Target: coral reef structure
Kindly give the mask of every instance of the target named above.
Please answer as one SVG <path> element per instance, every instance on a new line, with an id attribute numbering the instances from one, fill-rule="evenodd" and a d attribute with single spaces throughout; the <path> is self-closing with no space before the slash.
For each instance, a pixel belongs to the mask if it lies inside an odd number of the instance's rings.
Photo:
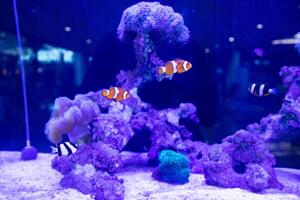
<path id="1" fill-rule="evenodd" d="M 189 180 L 190 173 L 189 162 L 188 158 L 184 155 L 180 153 L 177 153 L 171 150 L 164 150 L 160 152 L 159 157 L 159 165 L 154 171 L 152 175 L 155 179 L 168 183 L 181 184 L 187 183 Z"/>
<path id="2" fill-rule="evenodd" d="M 287 91 L 281 108 L 278 113 L 268 115 L 268 116 L 261 119 L 260 123 L 250 124 L 247 128 L 248 132 L 260 134 L 266 141 L 291 140 L 295 139 L 300 137 L 300 66 L 292 66 L 290 67 L 284 66 L 279 73 L 283 80 L 283 84 Z"/>
<path id="3" fill-rule="evenodd" d="M 259 135 L 255 135 L 244 130 L 240 130 L 233 135 L 228 137 L 223 140 L 223 143 L 210 146 L 207 152 L 203 157 L 203 161 L 204 175 L 207 183 L 213 185 L 225 187 L 238 187 L 258 192 L 268 188 L 281 188 L 282 186 L 277 179 L 273 167 L 275 164 L 275 159 L 273 155 L 269 153 L 268 148 L 264 140 Z"/>
<path id="4" fill-rule="evenodd" d="M 274 156 L 269 153 L 267 142 L 274 140 L 289 140 L 300 137 L 300 117 L 299 113 L 300 105 L 300 66 L 294 66 L 288 67 L 284 66 L 279 73 L 283 80 L 283 84 L 287 89 L 282 106 L 278 113 L 271 114 L 261 119 L 260 123 L 249 124 L 245 130 L 240 130 L 231 136 L 225 138 L 221 144 L 211 145 L 207 145 L 200 142 L 194 142 L 190 143 L 190 150 L 187 154 L 191 162 L 192 172 L 200 173 L 204 173 L 207 184 L 225 187 L 238 187 L 247 189 L 256 192 L 269 188 L 277 188 L 282 189 L 282 185 L 278 182 L 275 174 L 273 168 L 276 162 Z"/>
<path id="5" fill-rule="evenodd" d="M 101 142 L 97 142 L 93 143 L 80 145 L 77 151 L 73 154 L 68 157 L 64 156 L 58 156 L 54 159 L 52 163 L 52 167 L 61 173 L 65 174 L 75 168 L 77 164 L 82 166 L 88 164 L 92 165 L 98 170 L 106 171 L 110 173 L 114 173 L 120 168 L 121 168 L 123 164 L 122 162 L 120 152 L 115 149 L 110 148 L 109 146 Z"/>
<path id="6" fill-rule="evenodd" d="M 134 71 L 130 72 L 121 71 L 117 76 L 117 84 L 129 91 L 131 97 L 121 102 L 109 100 L 101 95 L 102 91 L 76 95 L 74 100 L 64 97 L 60 97 L 55 100 L 55 105 L 50 120 L 46 125 L 45 132 L 50 141 L 56 144 L 62 141 L 63 135 L 67 135 L 70 141 L 79 145 L 78 150 L 68 157 L 56 157 L 52 162 L 52 167 L 65 176 L 59 183 L 66 188 L 75 188 L 85 194 L 92 194 L 97 199 L 122 199 L 123 191 L 120 180 L 113 175 L 123 166 L 120 153 L 133 136 L 147 132 L 151 133 L 150 139 L 151 143 L 148 157 L 153 160 L 157 159 L 160 152 L 165 149 L 175 149 L 186 153 L 191 141 L 192 133 L 179 123 L 181 118 L 197 123 L 196 110 L 194 105 L 187 103 L 180 104 L 179 108 L 160 110 L 156 110 L 150 105 L 141 101 L 137 94 L 138 87 L 141 83 L 155 79 L 160 80 L 164 77 L 156 74 L 156 68 L 164 63 L 155 52 L 160 44 L 185 44 L 189 38 L 189 30 L 184 24 L 183 18 L 170 7 L 164 6 L 157 2 L 142 2 L 128 8 L 124 12 L 117 32 L 120 40 L 133 42 L 137 60 L 137 65 Z M 89 169 L 93 172 L 88 173 Z M 103 184 L 106 180 L 107 185 Z"/>
<path id="7" fill-rule="evenodd" d="M 130 122 L 132 128 L 137 134 L 141 134 L 148 131 L 151 133 L 150 140 L 151 138 L 151 146 L 148 152 L 148 157 L 153 160 L 157 158 L 161 150 L 172 149 L 181 152 L 187 152 L 190 147 L 188 145 L 191 141 L 192 133 L 182 125 L 180 125 L 179 120 L 181 119 L 185 119 L 195 123 L 199 121 L 196 115 L 196 107 L 189 103 L 181 103 L 179 108 L 173 109 L 167 109 L 158 111 L 154 109 L 150 109 L 146 112 L 141 112 L 135 115 Z"/>
<path id="8" fill-rule="evenodd" d="M 74 170 L 66 174 L 60 181 L 61 186 L 65 188 L 72 188 L 76 189 L 84 194 L 91 194 L 97 200 L 109 199 L 114 200 L 120 200 L 124 199 L 124 195 L 125 189 L 123 185 L 123 180 L 116 177 L 117 176 L 112 176 L 105 172 L 100 171 L 96 171 L 96 170 L 92 164 L 87 164 L 83 165 L 76 165 Z"/>
<path id="9" fill-rule="evenodd" d="M 175 13 L 172 7 L 162 5 L 158 2 L 141 2 L 128 8 L 124 11 L 119 25 L 117 30 L 118 38 L 123 41 L 133 42 L 135 49 L 137 62 L 137 66 L 135 70 L 131 72 L 121 71 L 120 76 L 117 76 L 118 83 L 127 89 L 133 86 L 138 86 L 143 82 L 153 80 L 154 77 L 161 80 L 162 76 L 155 75 L 156 67 L 161 66 L 164 62 L 157 56 L 157 48 L 161 43 L 168 44 L 184 44 L 188 42 L 190 36 L 188 28 L 184 25 L 184 21 L 181 15 L 177 13 Z"/>
<path id="10" fill-rule="evenodd" d="M 144 200 L 148 199 L 155 200 L 196 199 L 217 200 L 245 200 L 299 200 L 300 194 L 300 170 L 283 168 L 275 168 L 276 173 L 280 182 L 284 183 L 284 189 L 281 191 L 274 189 L 267 190 L 262 193 L 254 193 L 239 189 L 226 189 L 219 187 L 211 186 L 206 184 L 203 174 L 199 174 L 191 173 L 188 183 L 181 185 L 168 184 L 164 182 L 153 180 L 150 169 L 145 166 L 146 162 L 140 161 L 147 158 L 144 153 L 121 152 L 123 156 L 127 157 L 131 162 L 130 166 L 124 166 L 121 172 L 117 173 L 118 177 L 124 180 L 123 184 L 125 188 L 124 200 Z M 51 169 L 49 163 L 54 158 L 54 154 L 39 153 L 39 159 L 26 161 L 20 160 L 20 152 L 16 151 L 0 151 L 0 199 L 7 200 L 25 199 L 36 200 L 42 200 L 46 199 L 57 200 L 91 200 L 97 196 L 95 195 L 84 194 L 75 189 L 68 189 L 61 187 L 58 183 L 63 176 L 56 171 Z M 107 174 L 100 173 L 101 179 L 99 179 L 98 194 L 98 199 L 116 199 L 123 196 L 119 195 L 112 196 L 112 191 L 121 194 L 122 191 L 121 182 L 109 178 L 109 182 L 103 177 L 108 178 Z M 77 169 L 81 175 L 88 176 L 92 179 L 94 169 L 89 165 Z M 136 166 L 132 165 L 132 159 L 139 160 L 136 164 Z M 107 184 L 102 187 L 103 179 Z M 76 183 L 70 181 L 71 186 Z"/>
<path id="11" fill-rule="evenodd" d="M 64 97 L 57 98 L 51 118 L 46 125 L 45 132 L 50 141 L 56 144 L 62 141 L 63 135 L 67 135 L 70 141 L 79 145 L 78 150 L 73 154 L 67 157 L 55 157 L 52 162 L 52 167 L 64 175 L 60 183 L 64 188 L 74 188 L 85 194 L 90 194 L 97 199 L 124 199 L 124 187 L 121 180 L 114 175 L 124 165 L 121 156 L 121 152 L 133 137 L 150 133 L 149 139 L 151 143 L 147 155 L 150 160 L 159 160 L 160 164 L 153 174 L 158 180 L 175 183 L 184 183 L 188 181 L 189 172 L 204 173 L 207 184 L 225 187 L 238 187 L 257 192 L 270 188 L 282 188 L 273 169 L 275 158 L 269 153 L 266 142 L 274 138 L 282 138 L 288 135 L 299 136 L 300 118 L 300 67 L 283 67 L 280 73 L 283 79 L 284 84 L 288 89 L 282 108 L 277 114 L 273 114 L 261 120 L 260 124 L 253 124 L 248 126 L 247 130 L 241 130 L 231 136 L 225 138 L 221 144 L 211 145 L 192 141 L 192 133 L 180 122 L 187 121 L 198 123 L 195 106 L 189 103 L 181 103 L 178 108 L 172 108 L 161 110 L 157 110 L 147 103 L 143 102 L 136 93 L 141 83 L 155 79 L 161 79 L 154 70 L 163 63 L 156 53 L 157 47 L 162 43 L 186 43 L 189 38 L 189 32 L 181 16 L 170 7 L 164 6 L 157 2 L 141 2 L 130 7 L 124 11 L 118 30 L 118 37 L 123 41 L 134 42 L 137 61 L 137 65 L 134 71 L 130 72 L 121 71 L 117 76 L 117 84 L 130 91 L 131 97 L 121 102 L 116 102 L 101 95 L 102 90 L 74 96 L 74 100 Z"/>

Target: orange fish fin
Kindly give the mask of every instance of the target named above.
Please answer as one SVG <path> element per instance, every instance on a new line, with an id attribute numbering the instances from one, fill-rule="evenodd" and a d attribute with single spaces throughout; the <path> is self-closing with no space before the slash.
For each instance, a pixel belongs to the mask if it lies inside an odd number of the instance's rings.
<path id="1" fill-rule="evenodd" d="M 157 70 L 158 74 L 163 74 L 164 72 L 164 71 L 163 67 L 158 67 Z"/>
<path id="2" fill-rule="evenodd" d="M 106 97 L 109 93 L 109 90 L 105 89 L 104 89 L 101 94 L 103 94 L 101 95 Z"/>

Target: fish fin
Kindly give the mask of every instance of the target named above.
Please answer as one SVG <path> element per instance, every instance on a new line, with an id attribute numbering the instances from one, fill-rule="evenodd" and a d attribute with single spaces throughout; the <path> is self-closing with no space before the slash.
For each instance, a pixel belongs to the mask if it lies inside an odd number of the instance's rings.
<path id="1" fill-rule="evenodd" d="M 165 72 L 164 68 L 162 67 L 158 67 L 157 71 L 158 71 L 159 74 L 164 74 Z"/>
<path id="2" fill-rule="evenodd" d="M 180 58 L 175 58 L 174 61 L 177 62 L 181 62 L 184 61 Z"/>
<path id="3" fill-rule="evenodd" d="M 56 147 L 50 146 L 51 150 L 51 153 L 54 154 L 58 153 L 58 149 Z"/>
<path id="4" fill-rule="evenodd" d="M 104 97 L 108 96 L 109 92 L 109 90 L 105 89 L 104 89 L 101 94 L 103 95 L 101 96 L 106 96 Z"/>
<path id="5" fill-rule="evenodd" d="M 269 89 L 269 93 L 275 95 L 279 95 L 280 94 L 280 90 L 277 88 L 271 88 L 273 89 Z"/>

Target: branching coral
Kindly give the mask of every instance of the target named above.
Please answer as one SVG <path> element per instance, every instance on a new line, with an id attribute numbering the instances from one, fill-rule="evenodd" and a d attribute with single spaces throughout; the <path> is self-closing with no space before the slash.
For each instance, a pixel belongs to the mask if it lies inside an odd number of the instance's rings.
<path id="1" fill-rule="evenodd" d="M 126 9 L 123 13 L 117 32 L 118 36 L 120 40 L 133 42 L 135 49 L 137 63 L 137 67 L 134 72 L 120 72 L 124 75 L 117 76 L 119 83 L 126 87 L 128 85 L 133 86 L 137 86 L 142 82 L 148 81 L 153 79 L 155 72 L 155 67 L 162 65 L 163 61 L 159 59 L 156 49 L 160 42 L 165 42 L 169 44 L 182 43 L 186 43 L 189 39 L 189 29 L 184 25 L 184 21 L 181 15 L 175 12 L 171 7 L 162 5 L 158 2 L 141 2 Z"/>

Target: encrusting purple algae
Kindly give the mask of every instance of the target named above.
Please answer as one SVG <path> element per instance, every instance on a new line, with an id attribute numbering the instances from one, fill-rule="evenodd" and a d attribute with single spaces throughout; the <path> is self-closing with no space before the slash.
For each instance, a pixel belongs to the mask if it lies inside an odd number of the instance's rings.
<path id="1" fill-rule="evenodd" d="M 118 36 L 120 40 L 133 42 L 137 60 L 137 65 L 134 71 L 129 72 L 121 71 L 117 76 L 117 84 L 129 90 L 131 95 L 129 99 L 119 102 L 111 101 L 101 95 L 101 91 L 77 95 L 73 100 L 63 97 L 57 97 L 51 118 L 46 125 L 45 132 L 51 142 L 56 144 L 62 141 L 63 135 L 68 135 L 70 141 L 78 144 L 78 150 L 70 156 L 56 156 L 52 162 L 52 167 L 64 175 L 60 183 L 63 188 L 74 188 L 85 194 L 90 194 L 96 199 L 124 199 L 125 190 L 122 179 L 118 178 L 115 174 L 123 165 L 121 152 L 128 143 L 135 135 L 149 132 L 151 144 L 148 153 L 148 160 L 157 160 L 161 150 L 172 150 L 185 155 L 189 160 L 191 173 L 203 173 L 207 184 L 228 188 L 237 187 L 257 192 L 270 188 L 282 189 L 283 185 L 278 182 L 273 168 L 276 162 L 274 156 L 269 152 L 267 142 L 276 139 L 300 137 L 300 67 L 295 66 L 282 68 L 280 72 L 284 85 L 288 90 L 281 108 L 279 112 L 263 118 L 260 122 L 248 126 L 246 130 L 239 130 L 234 134 L 225 138 L 221 144 L 210 145 L 197 141 L 192 141 L 192 133 L 183 125 L 179 123 L 181 118 L 196 124 L 200 122 L 196 115 L 196 107 L 190 103 L 181 103 L 178 108 L 171 108 L 163 110 L 157 110 L 147 103 L 142 101 L 137 94 L 138 88 L 144 82 L 163 79 L 155 73 L 155 67 L 162 64 L 162 60 L 158 57 L 156 50 L 160 42 L 177 43 L 187 43 L 189 38 L 189 30 L 184 24 L 183 18 L 170 7 L 164 6 L 157 2 L 141 2 L 128 8 L 124 12 L 118 28 Z"/>

